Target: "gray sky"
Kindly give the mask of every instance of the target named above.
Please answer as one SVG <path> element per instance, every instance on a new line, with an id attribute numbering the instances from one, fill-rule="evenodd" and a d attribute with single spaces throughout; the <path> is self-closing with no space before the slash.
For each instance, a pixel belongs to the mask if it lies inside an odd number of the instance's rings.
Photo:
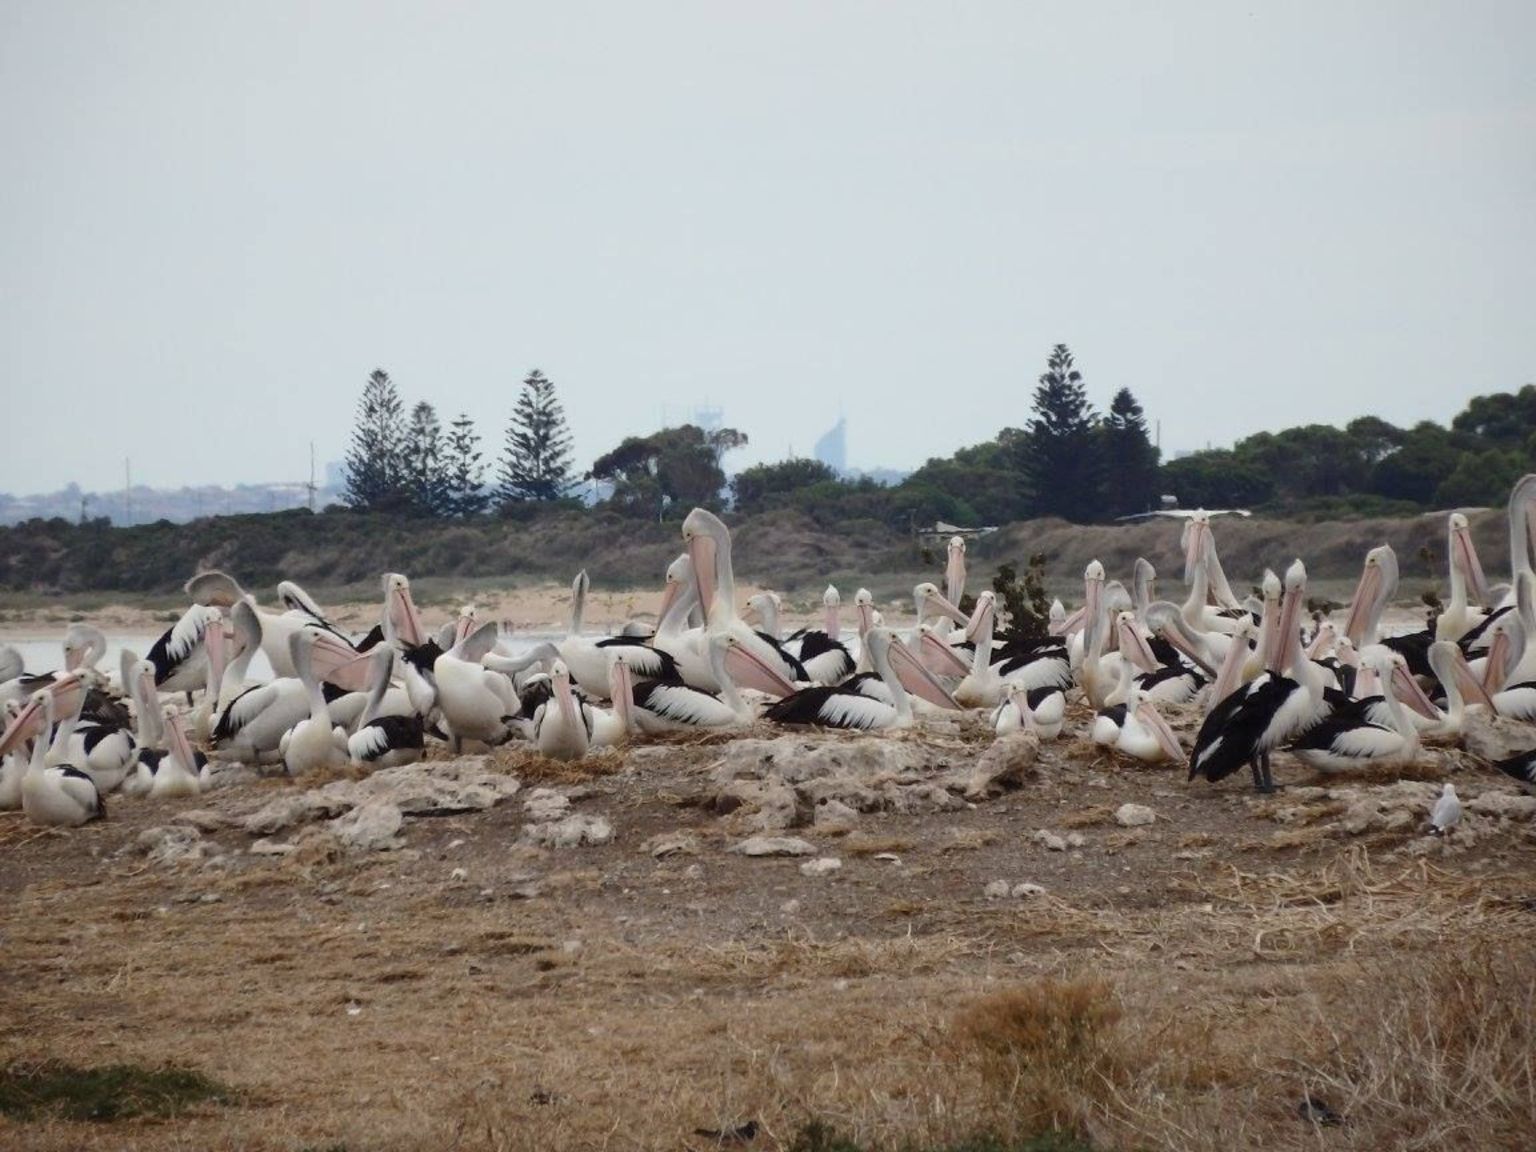
<path id="1" fill-rule="evenodd" d="M 732 466 L 808 450 L 842 406 L 853 464 L 911 466 L 1027 421 L 1033 383 L 1053 342 L 1069 343 L 1099 408 L 1124 384 L 1161 423 L 1164 451 L 1219 445 L 1261 429 L 1375 413 L 1395 421 L 1446 420 L 1471 396 L 1536 380 L 1536 3 L 737 4 L 111 3 L 0 0 L 0 371 L 7 426 L 0 489 L 120 485 L 124 455 L 148 484 L 302 479 L 312 438 L 322 459 L 341 457 L 366 373 L 384 365 L 408 398 L 473 415 L 497 444 L 522 374 L 537 365 L 556 381 L 576 438 L 577 464 L 706 400 L 753 439 Z"/>

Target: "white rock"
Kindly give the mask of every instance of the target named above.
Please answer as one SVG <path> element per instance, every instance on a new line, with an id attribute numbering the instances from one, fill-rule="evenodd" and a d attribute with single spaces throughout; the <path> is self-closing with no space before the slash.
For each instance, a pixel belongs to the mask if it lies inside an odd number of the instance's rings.
<path id="1" fill-rule="evenodd" d="M 466 881 L 468 877 L 468 873 L 466 869 L 462 867 L 455 867 L 450 874 L 450 881 L 455 882 L 461 882 Z"/>
<path id="2" fill-rule="evenodd" d="M 1133 827 L 1152 824 L 1156 819 L 1156 814 L 1150 807 L 1133 803 L 1124 803 L 1116 811 L 1114 817 L 1118 825 L 1126 827 Z"/>
<path id="3" fill-rule="evenodd" d="M 1031 882 L 1025 882 L 1014 886 L 1009 893 L 1013 898 L 1030 898 L 1044 895 L 1046 890 L 1039 884 Z"/>
<path id="4" fill-rule="evenodd" d="M 808 876 L 824 876 L 841 869 L 842 865 L 841 859 L 833 857 L 824 857 L 804 862 L 800 866 L 801 873 Z"/>
<path id="5" fill-rule="evenodd" d="M 251 855 L 266 856 L 285 856 L 297 850 L 297 845 L 293 843 L 281 842 L 263 838 L 253 842 L 247 850 Z"/>
<path id="6" fill-rule="evenodd" d="M 212 832 L 233 826 L 236 822 L 223 813 L 208 809 L 194 809 L 181 812 L 172 818 L 173 824 L 190 826 L 202 832 Z"/>
<path id="7" fill-rule="evenodd" d="M 386 800 L 376 799 L 362 804 L 347 814 L 331 822 L 329 827 L 343 846 L 360 851 L 388 850 L 400 847 L 404 843 L 397 835 L 403 822 L 403 812 L 394 804 Z"/>
<path id="8" fill-rule="evenodd" d="M 556 821 L 526 824 L 522 830 L 521 837 L 525 842 L 544 847 L 557 848 L 569 848 L 584 845 L 599 845 L 607 843 L 613 839 L 614 829 L 608 820 L 600 816 L 577 814 Z"/>
<path id="9" fill-rule="evenodd" d="M 288 829 L 315 818 L 318 814 L 317 809 L 308 798 L 309 793 L 299 794 L 288 794 L 277 797 L 246 818 L 243 823 L 244 830 L 252 835 L 265 836 Z"/>
<path id="10" fill-rule="evenodd" d="M 946 782 L 961 791 L 967 799 L 977 800 L 1000 794 L 1004 791 L 1020 787 L 1033 773 L 1039 752 L 1039 738 L 1035 732 L 1027 731 L 1006 736 L 993 742 L 981 755 L 970 770 L 955 774 Z"/>
<path id="11" fill-rule="evenodd" d="M 732 853 L 753 857 L 776 856 L 812 856 L 816 850 L 815 846 L 802 839 L 790 837 L 779 837 L 757 836 L 741 841 L 727 850 Z"/>
<path id="12" fill-rule="evenodd" d="M 184 826 L 155 826 L 143 830 L 134 841 L 134 850 L 147 855 L 150 862 L 159 865 L 172 865 L 187 861 L 200 861 L 217 850 L 216 846 L 209 845 L 196 828 Z"/>
<path id="13" fill-rule="evenodd" d="M 696 838 L 690 832 L 673 832 L 659 834 L 648 839 L 641 847 L 641 851 L 659 859 L 674 855 L 697 855 L 699 849 Z"/>
<path id="14" fill-rule="evenodd" d="M 1065 838 L 1066 844 L 1069 848 L 1081 848 L 1085 846 L 1087 842 L 1083 833 L 1076 831 L 1072 831 L 1067 834 Z"/>
<path id="15" fill-rule="evenodd" d="M 1066 850 L 1067 842 L 1061 835 L 1045 830 L 1039 830 L 1035 836 L 1035 840 L 1048 850 L 1061 852 Z"/>
<path id="16" fill-rule="evenodd" d="M 987 884 L 984 889 L 984 896 L 988 899 L 997 899 L 1009 897 L 1010 892 L 1010 886 L 1006 880 L 995 880 Z"/>
<path id="17" fill-rule="evenodd" d="M 572 805 L 568 797 L 551 789 L 539 788 L 528 794 L 523 803 L 525 814 L 529 820 L 539 822 L 553 821 L 564 817 Z"/>

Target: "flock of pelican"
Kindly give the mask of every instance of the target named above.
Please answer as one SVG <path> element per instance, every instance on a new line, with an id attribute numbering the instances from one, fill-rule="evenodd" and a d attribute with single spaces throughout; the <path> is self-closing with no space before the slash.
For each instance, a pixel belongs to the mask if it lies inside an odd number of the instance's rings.
<path id="1" fill-rule="evenodd" d="M 224 572 L 201 573 L 186 583 L 192 605 L 143 657 L 125 650 L 114 675 L 98 670 L 108 644 L 95 627 L 75 624 L 64 636 L 62 671 L 29 676 L 17 651 L 0 646 L 0 809 L 19 809 L 36 824 L 74 826 L 101 816 L 112 791 L 152 798 L 192 795 L 218 783 L 228 764 L 277 765 L 292 776 L 348 763 L 382 768 L 421 759 L 430 736 L 452 748 L 524 741 L 551 758 L 574 759 L 600 748 L 680 729 L 735 729 L 761 722 L 861 730 L 904 729 L 940 712 L 984 709 L 999 737 L 1024 731 L 1055 740 L 1068 728 L 1070 695 L 1085 740 L 1141 762 L 1188 765 L 1189 777 L 1217 781 L 1248 767 L 1259 791 L 1274 789 L 1269 759 L 1279 749 L 1320 771 L 1413 761 L 1426 738 L 1457 740 L 1477 713 L 1536 720 L 1536 474 L 1518 483 L 1509 502 L 1511 581 L 1489 586 L 1462 515 L 1449 516 L 1449 600 L 1427 630 L 1387 636 L 1381 620 L 1397 589 L 1398 565 L 1390 546 L 1372 549 L 1343 625 L 1305 611 L 1307 571 L 1298 559 L 1281 574 L 1263 572 L 1255 596 L 1239 601 L 1221 567 L 1209 515 L 1196 511 L 1183 527 L 1185 601 L 1156 600 L 1154 567 L 1138 559 L 1128 589 L 1094 560 L 1085 570 L 1083 603 L 1073 612 L 1053 603 L 1045 639 L 1000 632 L 997 594 L 987 589 L 963 612 L 966 560 L 963 539 L 950 540 L 944 590 L 926 581 L 913 590 L 914 619 L 903 629 L 886 623 L 867 589 L 855 594 L 853 636 L 844 631 L 838 590 L 826 589 L 821 627 L 781 634 L 781 598 L 766 590 L 738 605 L 728 526 L 708 510 L 694 509 L 683 522 L 684 551 L 669 567 L 655 625 L 630 622 L 619 635 L 597 638 L 582 632 L 588 577 L 576 576 L 568 635 L 529 647 L 467 607 L 433 634 L 424 628 L 405 575 L 385 574 L 379 623 L 365 636 L 348 636 L 294 583 L 278 585 L 279 607 L 269 610 Z M 1536 751 L 1497 765 L 1523 784 L 1536 787 Z M 1162 714 L 1203 717 L 1189 749 Z M 1446 828 L 1460 810 L 1449 784 L 1433 821 Z M 263 653 L 274 677 L 252 685 L 249 666 Z"/>

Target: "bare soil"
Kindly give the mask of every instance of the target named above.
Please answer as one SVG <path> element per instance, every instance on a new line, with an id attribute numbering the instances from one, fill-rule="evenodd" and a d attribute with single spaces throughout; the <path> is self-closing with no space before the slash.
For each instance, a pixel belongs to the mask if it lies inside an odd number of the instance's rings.
<path id="1" fill-rule="evenodd" d="M 1312 773 L 1281 756 L 1275 772 L 1292 790 L 1257 798 L 1242 781 L 1186 784 L 1182 770 L 1136 766 L 1070 740 L 1046 746 L 1015 789 L 939 809 L 865 812 L 841 830 L 813 824 L 789 829 L 842 867 L 811 877 L 796 858 L 749 858 L 727 851 L 751 831 L 748 809 L 722 813 L 712 772 L 728 742 L 715 737 L 562 765 L 503 750 L 489 759 L 524 782 L 524 792 L 484 813 L 407 820 L 400 850 L 366 853 L 305 849 L 280 858 L 253 855 L 244 830 L 212 831 L 217 864 L 154 865 L 132 847 L 141 833 L 195 807 L 237 815 L 310 781 L 261 780 L 183 802 L 116 801 L 107 822 L 65 833 L 0 813 L 0 1066 L 37 1061 L 191 1067 L 235 1089 L 236 1105 L 200 1104 L 174 1120 L 0 1122 L 4 1149 L 705 1149 L 720 1143 L 697 1132 L 757 1122 L 752 1148 L 784 1148 L 813 1119 L 874 1147 L 929 1147 L 976 1131 L 1017 1132 L 1043 1115 L 1026 1077 L 999 1078 L 984 1024 L 1007 996 L 1051 978 L 1092 976 L 1108 990 L 1104 1058 L 1049 1102 L 1050 1114 L 1103 1148 L 1513 1148 L 1527 1145 L 1536 1089 L 1531 961 L 1536 959 L 1536 824 L 1469 813 L 1464 831 L 1445 843 L 1423 835 L 1422 820 L 1350 834 L 1340 823 L 1347 799 L 1304 788 Z M 522 838 L 525 793 L 553 786 L 617 830 L 609 844 L 535 849 Z M 1452 777 L 1464 799 L 1515 791 L 1498 775 L 1460 751 L 1429 750 L 1415 769 L 1344 783 L 1363 790 Z M 922 743 L 938 776 L 971 765 L 992 740 L 979 719 L 899 737 L 816 736 L 816 740 Z M 1309 1092 L 1342 1114 L 1340 1126 L 1320 1127 L 1297 1112 Z M 1126 801 L 1152 807 L 1155 823 L 1122 828 L 1113 814 Z M 1081 834 L 1083 846 L 1051 851 L 1038 831 Z M 679 851 L 655 857 L 659 835 L 686 833 Z M 1458 1026 L 1435 1015 L 1439 996 L 1452 996 Z"/>

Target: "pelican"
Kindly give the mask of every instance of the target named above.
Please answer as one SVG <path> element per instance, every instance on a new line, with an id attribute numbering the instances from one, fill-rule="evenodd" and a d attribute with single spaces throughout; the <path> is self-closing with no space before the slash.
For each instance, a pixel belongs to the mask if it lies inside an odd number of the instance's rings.
<path id="1" fill-rule="evenodd" d="M 795 654 L 811 683 L 826 685 L 839 683 L 853 674 L 857 663 L 841 639 L 840 595 L 835 586 L 828 585 L 823 595 L 823 628 L 804 630 L 799 636 L 799 646 Z"/>
<path id="2" fill-rule="evenodd" d="M 1064 723 L 1065 695 L 1060 689 L 1049 687 L 1031 689 L 1021 683 L 1015 682 L 1008 685 L 1005 698 L 993 713 L 992 720 L 994 731 L 1000 736 L 1019 731 L 1035 731 L 1042 740 L 1057 739 Z"/>
<path id="3" fill-rule="evenodd" d="M 481 660 L 495 645 L 498 626 L 493 622 L 483 625 L 437 658 L 433 666 L 438 706 L 450 734 L 454 754 L 461 752 L 463 741 L 469 739 L 489 744 L 501 744 L 513 733 L 509 723 L 519 713 L 520 705 L 509 677 L 482 666 Z"/>
<path id="4" fill-rule="evenodd" d="M 159 691 L 169 694 L 189 693 L 206 685 L 208 650 L 203 638 L 210 629 L 222 630 L 223 616 L 217 607 L 194 604 L 154 643 L 146 657 L 153 667 L 154 682 Z"/>
<path id="5" fill-rule="evenodd" d="M 37 692 L 11 725 L 12 730 L 35 730 L 30 763 L 21 785 L 22 811 L 32 823 L 49 826 L 77 826 L 105 816 L 105 806 L 95 781 L 66 762 L 68 743 L 83 700 L 83 692 L 68 674 L 49 687 Z M 54 725 L 58 707 L 62 703 L 65 711 L 49 744 L 48 734 Z"/>
<path id="6" fill-rule="evenodd" d="M 556 645 L 572 680 L 586 693 L 597 698 L 606 698 L 609 688 L 609 672 L 608 651 L 616 646 L 634 650 L 630 663 L 636 674 L 647 676 L 671 674 L 671 657 L 646 643 L 642 638 L 626 636 L 611 637 L 596 641 L 582 634 L 585 605 L 589 589 L 589 578 L 586 570 L 581 570 L 573 580 L 571 617 L 567 636 Z"/>
<path id="7" fill-rule="evenodd" d="M 885 627 L 875 626 L 868 631 L 865 640 L 872 664 L 891 695 L 893 703 L 888 704 L 840 687 L 819 686 L 803 689 L 771 705 L 765 714 L 768 719 L 787 724 L 808 724 L 851 729 L 897 729 L 911 727 L 915 721 L 908 685 L 923 699 L 939 707 L 958 708 L 958 704 L 917 658 Z"/>
<path id="8" fill-rule="evenodd" d="M 282 740 L 289 730 L 313 713 L 311 696 L 300 677 L 282 677 L 248 688 L 243 687 L 249 665 L 257 651 L 266 652 L 260 616 L 246 600 L 236 602 L 230 612 L 240 653 L 226 666 L 220 687 L 220 699 L 210 739 L 220 758 L 260 763 L 283 759 Z M 319 629 L 290 629 L 286 634 L 290 640 L 300 634 L 309 640 L 305 646 L 312 672 L 327 679 L 338 668 L 355 669 L 358 656 L 349 643 L 331 632 Z M 324 705 L 323 695 L 317 684 L 316 691 Z M 292 651 L 285 663 L 292 665 Z"/>
<path id="9" fill-rule="evenodd" d="M 1201 776 L 1214 783 L 1237 771 L 1245 762 L 1250 764 L 1256 788 L 1261 794 L 1275 790 L 1267 761 L 1273 748 L 1297 737 L 1321 719 L 1326 712 L 1321 673 L 1302 653 L 1297 622 L 1306 586 L 1306 569 L 1299 559 L 1286 571 L 1284 596 L 1277 626 L 1271 639 L 1267 674 L 1233 693 L 1214 707 L 1202 724 L 1190 763 L 1190 779 Z M 1291 678 L 1281 674 L 1289 667 Z"/>
<path id="10" fill-rule="evenodd" d="M 278 594 L 285 607 L 282 613 L 267 612 L 257 606 L 254 596 L 244 591 L 233 578 L 220 571 L 209 571 L 188 579 L 185 590 L 195 603 L 234 610 L 239 603 L 245 603 L 259 621 L 259 643 L 275 675 L 280 678 L 296 677 L 297 672 L 292 663 L 292 649 L 287 640 L 297 631 L 321 632 L 331 637 L 333 642 L 345 646 L 357 655 L 351 641 L 330 623 L 316 603 L 296 584 L 286 581 L 278 584 Z M 351 690 L 362 689 L 366 674 L 360 661 L 356 666 L 340 665 L 333 667 L 325 678 Z"/>
<path id="11" fill-rule="evenodd" d="M 717 729 L 743 727 L 751 724 L 755 717 L 754 709 L 739 693 L 730 667 L 753 666 L 756 679 L 772 681 L 778 674 L 758 653 L 741 645 L 739 638 L 718 622 L 708 635 L 708 656 L 714 677 L 721 686 L 718 694 L 702 691 L 681 682 L 643 681 L 633 686 L 634 721 L 642 731 L 657 732 L 701 728 Z M 795 686 L 780 680 L 777 695 L 792 699 Z"/>
<path id="12" fill-rule="evenodd" d="M 1155 763 L 1167 760 L 1179 764 L 1185 763 L 1187 758 L 1175 734 L 1150 700 L 1143 698 L 1141 690 L 1133 683 L 1125 704 L 1125 715 L 1120 725 L 1114 749 L 1118 752 L 1144 762 Z"/>
<path id="13" fill-rule="evenodd" d="M 153 778 L 148 789 L 148 796 L 153 799 L 185 797 L 198 795 L 202 789 L 200 774 L 201 767 L 187 737 L 183 720 L 178 713 L 171 711 L 164 720 L 167 737 L 167 754 L 160 758 L 153 772 Z"/>
<path id="14" fill-rule="evenodd" d="M 1418 731 L 1397 699 L 1394 679 L 1399 670 L 1407 671 L 1402 657 L 1378 645 L 1362 655 L 1362 664 L 1379 678 L 1381 695 L 1386 715 L 1382 718 L 1366 709 L 1337 709 L 1290 743 L 1289 748 L 1301 761 L 1320 771 L 1331 771 L 1367 765 L 1412 763 L 1420 749 Z M 1387 724 L 1378 723 L 1376 719 L 1387 719 Z"/>
<path id="15" fill-rule="evenodd" d="M 28 769 L 31 753 L 24 757 L 18 748 L 0 756 L 0 811 L 20 810 L 22 803 L 22 781 Z M 13 700 L 6 700 L 3 704 L 5 727 L 9 728 L 21 711 L 23 705 Z"/>
<path id="16" fill-rule="evenodd" d="M 85 623 L 75 623 L 68 628 L 63 641 L 64 671 L 77 671 L 94 668 L 105 655 L 107 648 L 106 638 L 99 628 Z"/>
<path id="17" fill-rule="evenodd" d="M 776 650 L 742 622 L 737 614 L 730 530 L 718 517 L 703 508 L 694 508 L 683 521 L 683 535 L 692 565 L 699 602 L 711 629 L 718 623 L 736 637 L 739 643 L 732 648 L 752 653 L 758 658 L 756 663 L 773 669 L 781 682 L 794 680 L 795 671 Z M 773 692 L 777 690 L 777 685 L 756 680 L 756 666 L 743 664 L 731 671 L 742 686 Z"/>
<path id="18" fill-rule="evenodd" d="M 1486 619 L 1488 612 L 1469 607 L 1469 594 L 1480 604 L 1487 604 L 1489 597 L 1486 580 L 1471 535 L 1466 515 L 1454 511 L 1449 517 L 1447 535 L 1447 553 L 1449 570 L 1450 600 L 1439 615 L 1435 625 L 1435 640 L 1459 641 Z"/>
<path id="19" fill-rule="evenodd" d="M 1380 634 L 1381 616 L 1398 589 L 1399 569 L 1395 554 L 1390 545 L 1382 545 L 1368 551 L 1344 629 L 1346 637 L 1361 651 L 1374 644 L 1381 643 L 1403 655 L 1410 671 L 1416 675 L 1427 676 L 1431 674 L 1427 659 L 1427 650 L 1434 638 L 1427 630 L 1382 638 Z"/>
<path id="20" fill-rule="evenodd" d="M 292 664 L 296 670 L 309 706 L 308 716 L 300 720 L 280 741 L 280 748 L 287 773 L 294 776 L 346 763 L 349 754 L 345 730 L 332 722 L 321 687 L 313 668 L 314 633 L 302 630 L 290 634 L 288 639 Z"/>
<path id="21" fill-rule="evenodd" d="M 24 661 L 19 651 L 13 645 L 5 644 L 0 646 L 0 684 L 8 683 L 24 676 Z"/>
<path id="22" fill-rule="evenodd" d="M 347 754 L 352 762 L 379 768 L 393 767 L 418 761 L 424 756 L 424 726 L 421 716 L 413 711 L 407 714 L 388 712 L 385 705 L 387 695 L 402 691 L 391 687 L 391 676 L 397 655 L 392 645 L 381 645 L 371 654 L 369 667 L 370 685 L 366 705 L 355 730 L 347 741 Z"/>
<path id="23" fill-rule="evenodd" d="M 538 706 L 532 718 L 534 741 L 540 753 L 553 759 L 572 760 L 583 758 L 589 748 L 592 735 L 592 717 L 588 707 L 576 699 L 571 687 L 570 671 L 562 661 L 556 661 L 551 672 L 552 692 L 550 698 Z"/>

